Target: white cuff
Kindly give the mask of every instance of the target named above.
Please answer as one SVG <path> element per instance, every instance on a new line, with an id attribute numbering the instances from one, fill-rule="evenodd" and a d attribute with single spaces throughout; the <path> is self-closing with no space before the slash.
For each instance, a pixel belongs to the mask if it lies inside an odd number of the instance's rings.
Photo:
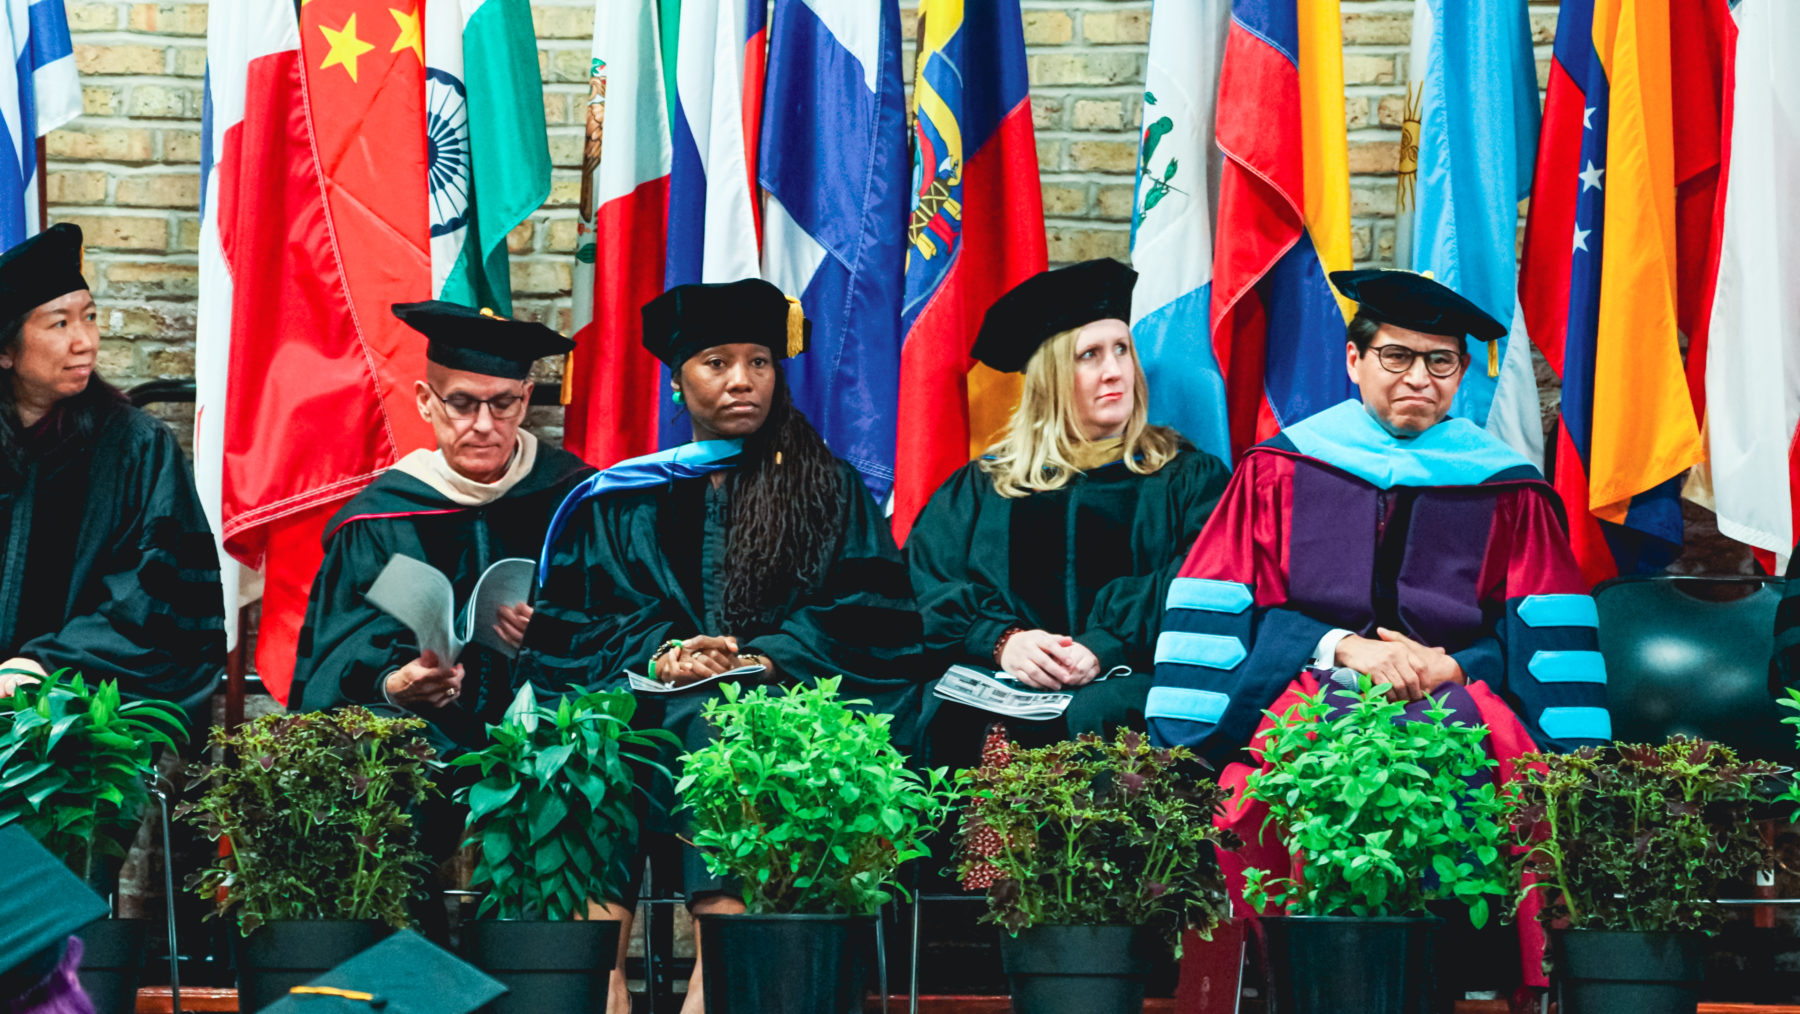
<path id="1" fill-rule="evenodd" d="M 1343 638 L 1351 635 L 1353 631 L 1341 628 L 1334 628 L 1323 635 L 1318 642 L 1311 661 L 1312 667 L 1329 670 L 1336 667 L 1335 654 L 1338 645 Z"/>
<path id="2" fill-rule="evenodd" d="M 388 692 L 388 679 L 400 669 L 395 669 L 383 674 L 379 679 L 377 684 L 382 696 L 386 703 L 395 707 L 406 709 L 405 705 L 395 700 Z"/>

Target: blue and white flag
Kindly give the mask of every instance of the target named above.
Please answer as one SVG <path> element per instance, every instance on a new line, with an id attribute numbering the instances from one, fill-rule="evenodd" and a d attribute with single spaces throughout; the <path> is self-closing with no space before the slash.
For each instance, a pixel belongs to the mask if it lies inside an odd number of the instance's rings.
<path id="1" fill-rule="evenodd" d="M 1542 424 L 1529 342 L 1517 296 L 1517 203 L 1530 195 L 1540 120 L 1536 66 L 1525 4 L 1519 0 L 1468 0 L 1454 5 L 1454 17 L 1446 17 L 1445 0 L 1416 0 L 1398 199 L 1399 212 L 1397 262 L 1402 267 L 1430 273 L 1500 321 L 1512 321 L 1511 333 L 1492 346 L 1470 339 L 1471 364 L 1452 407 L 1452 414 L 1483 426 L 1541 467 L 1543 462 Z"/>
<path id="2" fill-rule="evenodd" d="M 1150 422 L 1174 427 L 1203 450 L 1230 461 L 1230 443 L 1224 385 L 1212 345 L 1209 325 L 1213 247 L 1212 219 L 1216 200 L 1219 158 L 1213 137 L 1220 66 L 1231 17 L 1231 0 L 1156 0 L 1153 7 L 1132 234 L 1132 262 L 1140 276 L 1134 289 L 1132 332 L 1148 381 Z"/>
<path id="3" fill-rule="evenodd" d="M 838 456 L 857 467 L 877 499 L 884 499 L 893 483 L 901 339 L 900 327 L 910 170 L 906 128 L 898 0 L 776 0 L 772 23 L 758 179 L 765 190 L 763 277 L 799 299 L 813 325 L 810 350 L 786 366 L 796 402 Z"/>
<path id="4" fill-rule="evenodd" d="M 78 117 L 82 110 L 82 100 L 63 0 L 6 0 L 5 16 L 0 29 L 13 56 L 13 74 L 0 73 L 0 119 L 5 123 L 0 142 L 8 146 L 0 163 L 0 250 L 7 249 L 42 229 L 38 211 L 38 193 L 42 180 L 36 154 L 36 139 Z"/>

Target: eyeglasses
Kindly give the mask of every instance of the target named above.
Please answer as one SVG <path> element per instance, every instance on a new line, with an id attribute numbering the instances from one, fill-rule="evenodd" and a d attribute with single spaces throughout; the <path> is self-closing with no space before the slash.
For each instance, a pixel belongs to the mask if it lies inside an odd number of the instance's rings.
<path id="1" fill-rule="evenodd" d="M 491 416 L 495 421 L 512 421 L 522 416 L 527 406 L 527 398 L 521 393 L 501 393 L 486 399 L 480 399 L 459 392 L 446 397 L 427 382 L 427 387 L 443 406 L 452 420 L 460 422 L 474 421 L 485 404 Z"/>
<path id="2" fill-rule="evenodd" d="M 1365 352 L 1375 354 L 1386 371 L 1398 374 L 1409 372 L 1416 358 L 1424 358 L 1427 372 L 1433 377 L 1446 378 L 1453 376 L 1464 366 L 1468 358 L 1466 353 L 1440 349 L 1427 352 L 1421 352 L 1400 344 L 1390 344 L 1368 348 Z"/>

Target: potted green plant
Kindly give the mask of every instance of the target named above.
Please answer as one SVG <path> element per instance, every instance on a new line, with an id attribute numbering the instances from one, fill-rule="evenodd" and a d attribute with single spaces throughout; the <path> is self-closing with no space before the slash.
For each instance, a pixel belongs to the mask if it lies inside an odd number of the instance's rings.
<path id="1" fill-rule="evenodd" d="M 1694 1014 L 1702 973 L 1704 935 L 1719 927 L 1724 914 L 1713 902 L 1725 882 L 1749 878 L 1771 861 L 1751 813 L 1764 796 L 1760 783 L 1779 770 L 1774 764 L 1742 759 L 1722 744 L 1676 736 L 1662 745 L 1616 744 L 1606 749 L 1584 748 L 1568 755 L 1527 755 L 1527 768 L 1508 799 L 1524 850 L 1521 862 L 1545 901 L 1539 916 L 1549 933 L 1562 1014 Z"/>
<path id="2" fill-rule="evenodd" d="M 1215 827 L 1212 819 L 1224 796 L 1205 767 L 1185 748 L 1155 749 L 1144 734 L 1121 729 L 1110 742 L 1093 735 L 1037 748 L 1000 751 L 968 774 L 970 801 L 963 818 L 961 874 L 966 885 L 988 884 L 989 919 L 1002 927 L 1001 956 L 1010 979 L 1014 1010 L 1027 1014 L 1139 1011 L 1142 1007 L 1146 974 L 1157 957 L 1177 954 L 1182 931 L 1193 928 L 1206 939 L 1230 909 L 1216 850 L 1236 848 L 1236 836 Z"/>
<path id="3" fill-rule="evenodd" d="M 357 706 L 326 712 L 267 715 L 233 729 L 214 728 L 210 745 L 223 752 L 222 760 L 193 767 L 194 787 L 205 785 L 204 793 L 178 810 L 224 846 L 220 860 L 190 877 L 190 888 L 216 903 L 218 916 L 235 915 L 242 935 L 239 957 L 240 1001 L 248 1012 L 257 1010 L 378 941 L 386 932 L 408 924 L 408 904 L 418 892 L 426 860 L 416 844 L 413 812 L 431 789 L 427 771 L 434 752 L 417 734 L 426 724 L 417 718 L 383 718 Z"/>
<path id="4" fill-rule="evenodd" d="M 1343 1010 L 1424 1014 L 1439 1005 L 1435 953 L 1444 922 L 1431 908 L 1464 905 L 1478 929 L 1493 913 L 1490 899 L 1511 894 L 1510 871 L 1498 848 L 1505 843 L 1504 807 L 1492 778 L 1496 764 L 1485 748 L 1486 728 L 1449 721 L 1450 711 L 1434 705 L 1415 721 L 1400 721 L 1405 708 L 1364 676 L 1356 692 L 1332 686 L 1301 698 L 1300 703 L 1274 719 L 1262 747 L 1264 765 L 1248 779 L 1248 794 L 1269 806 L 1269 825 L 1295 859 L 1290 876 L 1278 877 L 1258 867 L 1246 870 L 1245 900 L 1254 908 L 1279 910 L 1258 920 L 1275 1010 L 1300 1014 Z M 1330 693 L 1355 696 L 1353 701 L 1327 699 Z"/>
<path id="5" fill-rule="evenodd" d="M 694 838 L 710 871 L 740 884 L 746 914 L 700 916 L 708 1014 L 748 1011 L 787 1014 L 839 1014 L 860 1004 L 866 978 L 863 952 L 876 913 L 898 888 L 896 872 L 902 863 L 927 854 L 925 839 L 947 813 L 955 795 L 943 771 L 914 772 L 890 740 L 890 715 L 855 710 L 869 702 L 838 698 L 839 678 L 778 692 L 726 684 L 702 714 L 717 730 L 717 741 L 685 756 L 676 792 L 693 814 Z"/>
<path id="6" fill-rule="evenodd" d="M 510 992 L 490 1007 L 497 1014 L 598 1010 L 605 1006 L 607 978 L 615 962 L 619 925 L 616 920 L 589 920 L 590 902 L 621 903 L 636 851 L 638 823 L 633 797 L 638 793 L 637 765 L 663 770 L 652 759 L 658 742 L 679 743 L 664 730 L 637 731 L 629 725 L 637 704 L 630 692 L 599 692 L 561 698 L 554 709 L 540 706 L 530 685 L 522 687 L 501 723 L 488 727 L 488 744 L 448 762 L 452 768 L 474 769 L 480 779 L 457 789 L 456 800 L 469 806 L 465 843 L 477 851 L 470 887 L 485 893 L 474 920 L 463 925 L 463 946 L 470 961 L 506 985 Z"/>
<path id="7" fill-rule="evenodd" d="M 155 752 L 158 745 L 172 751 L 187 740 L 186 718 L 176 705 L 155 701 L 122 702 L 116 682 L 105 681 L 89 686 L 80 675 L 61 670 L 42 682 L 21 686 L 0 710 L 0 827 L 16 823 L 80 877 L 98 888 L 124 859 L 148 801 L 146 780 L 155 777 Z M 141 919 L 108 919 L 95 922 L 79 932 L 85 948 L 79 978 L 100 1013 L 133 1011 L 148 925 Z"/>

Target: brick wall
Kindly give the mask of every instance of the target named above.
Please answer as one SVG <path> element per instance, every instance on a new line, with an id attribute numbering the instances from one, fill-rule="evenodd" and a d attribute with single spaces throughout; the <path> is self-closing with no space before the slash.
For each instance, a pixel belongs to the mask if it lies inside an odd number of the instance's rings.
<path id="1" fill-rule="evenodd" d="M 53 219 L 78 222 L 87 234 L 89 277 L 103 310 L 102 371 L 120 384 L 192 376 L 196 262 L 199 138 L 206 4 L 66 0 L 84 87 L 84 116 L 48 139 L 47 187 Z M 1128 254 L 1134 166 L 1150 17 L 1150 0 L 1022 0 L 1050 257 L 1055 262 Z M 550 199 L 509 237 L 517 312 L 567 331 L 593 0 L 534 0 L 554 180 Z M 1360 265 L 1387 266 L 1393 263 L 1395 185 L 1413 0 L 1342 0 L 1354 255 Z M 1556 0 L 1529 0 L 1541 84 L 1546 77 L 1556 17 Z M 529 425 L 549 439 L 560 439 L 560 409 L 535 409 Z M 1705 565 L 1716 570 L 1743 570 L 1747 556 L 1718 555 Z M 192 415 L 179 409 L 165 413 L 184 430 Z M 909 36 L 914 0 L 902 0 Z M 1704 513 L 1693 507 L 1691 521 L 1708 526 Z M 1555 389 L 1546 389 L 1547 412 L 1554 410 Z"/>

